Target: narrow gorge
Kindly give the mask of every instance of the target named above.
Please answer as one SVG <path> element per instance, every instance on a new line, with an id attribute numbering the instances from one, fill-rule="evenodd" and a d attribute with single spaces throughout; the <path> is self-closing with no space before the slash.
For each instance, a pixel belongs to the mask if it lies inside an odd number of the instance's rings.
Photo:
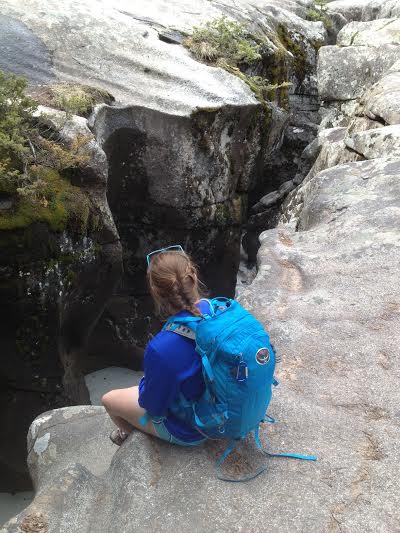
<path id="1" fill-rule="evenodd" d="M 112 2 L 108 0 L 58 3 L 54 0 L 0 0 L 0 71 L 27 79 L 26 93 L 37 103 L 31 117 L 40 135 L 70 153 L 74 160 L 38 176 L 53 196 L 30 197 L 10 188 L 0 171 L 1 301 L 1 422 L 6 437 L 0 441 L 0 493 L 34 489 L 34 502 L 4 525 L 0 532 L 121 532 L 145 527 L 148 531 L 396 531 L 400 522 L 397 457 L 400 443 L 398 344 L 400 337 L 399 263 L 400 247 L 400 8 L 399 0 L 269 0 Z M 90 404 L 86 375 L 111 366 L 129 369 L 138 380 L 144 345 L 159 328 L 146 287 L 146 254 L 157 248 L 178 242 L 196 259 L 211 295 L 234 296 L 267 327 L 280 357 L 279 381 L 271 412 L 281 423 L 261 430 L 270 450 L 315 453 L 320 459 L 315 466 L 271 459 L 268 473 L 247 485 L 228 487 L 214 478 L 213 463 L 223 445 L 209 442 L 200 450 L 180 450 L 136 432 L 116 453 L 108 439 L 111 424 L 102 407 Z M 240 473 L 261 460 L 248 442 L 228 462 L 227 468 Z"/>

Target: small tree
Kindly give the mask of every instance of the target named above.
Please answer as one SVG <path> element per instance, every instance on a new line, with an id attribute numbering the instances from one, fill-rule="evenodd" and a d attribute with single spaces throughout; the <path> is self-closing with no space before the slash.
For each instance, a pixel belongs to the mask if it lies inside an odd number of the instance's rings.
<path id="1" fill-rule="evenodd" d="M 34 132 L 32 128 L 32 115 L 37 107 L 34 101 L 25 95 L 26 83 L 24 79 L 11 75 L 6 74 L 0 70 L 0 187 L 11 192 L 17 188 L 19 179 L 23 174 L 27 172 L 30 139 L 34 136 Z"/>

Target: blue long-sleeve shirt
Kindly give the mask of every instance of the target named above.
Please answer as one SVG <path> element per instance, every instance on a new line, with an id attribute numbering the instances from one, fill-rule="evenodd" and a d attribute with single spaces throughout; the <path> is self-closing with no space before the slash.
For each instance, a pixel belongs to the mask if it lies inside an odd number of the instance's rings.
<path id="1" fill-rule="evenodd" d="M 203 437 L 196 429 L 188 426 L 169 412 L 169 408 L 181 391 L 188 400 L 198 399 L 204 391 L 204 382 L 202 374 L 200 357 L 195 350 L 195 341 L 169 331 L 160 331 L 147 345 L 144 356 L 144 376 L 139 385 L 139 405 L 145 409 L 151 417 L 167 416 L 164 422 L 169 432 L 175 437 L 187 442 L 198 440 Z M 197 306 L 202 313 L 210 313 L 209 303 L 202 299 Z M 175 316 L 190 316 L 190 312 L 182 311 Z"/>

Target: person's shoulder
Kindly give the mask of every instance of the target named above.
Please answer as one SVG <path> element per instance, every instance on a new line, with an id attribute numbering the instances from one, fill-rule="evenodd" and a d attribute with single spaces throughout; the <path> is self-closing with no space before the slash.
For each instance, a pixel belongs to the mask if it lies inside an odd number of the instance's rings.
<path id="1" fill-rule="evenodd" d="M 169 375 L 173 373 L 179 372 L 181 367 L 184 363 L 185 359 L 185 355 L 189 348 L 185 344 L 186 339 L 170 331 L 161 331 L 150 340 L 146 348 L 144 357 L 145 359 L 145 367 L 157 368 L 159 373 L 165 372 L 165 375 Z M 194 351 L 194 346 L 189 349 Z M 176 357 L 178 353 L 180 356 Z"/>
<path id="2" fill-rule="evenodd" d="M 169 354 L 175 352 L 177 347 L 176 345 L 181 342 L 181 337 L 170 331 L 162 330 L 152 338 L 147 345 L 146 351 L 152 358 L 156 358 L 163 359 L 168 358 Z"/>
<path id="3" fill-rule="evenodd" d="M 147 343 L 146 352 L 149 352 L 157 354 L 163 350 L 160 350 L 164 344 L 166 340 L 165 333 L 167 332 L 163 331 L 161 331 L 154 336 L 153 336 L 149 342 Z"/>

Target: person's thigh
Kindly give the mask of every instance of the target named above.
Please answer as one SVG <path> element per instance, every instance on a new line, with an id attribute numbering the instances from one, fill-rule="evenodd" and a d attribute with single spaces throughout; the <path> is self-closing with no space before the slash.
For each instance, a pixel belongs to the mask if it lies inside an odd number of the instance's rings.
<path id="1" fill-rule="evenodd" d="M 144 426 L 141 425 L 139 421 L 146 411 L 138 405 L 138 397 L 139 393 L 137 385 L 133 387 L 113 390 L 104 395 L 102 399 L 103 404 L 112 415 L 122 418 L 141 431 L 158 436 L 151 421 Z"/>

